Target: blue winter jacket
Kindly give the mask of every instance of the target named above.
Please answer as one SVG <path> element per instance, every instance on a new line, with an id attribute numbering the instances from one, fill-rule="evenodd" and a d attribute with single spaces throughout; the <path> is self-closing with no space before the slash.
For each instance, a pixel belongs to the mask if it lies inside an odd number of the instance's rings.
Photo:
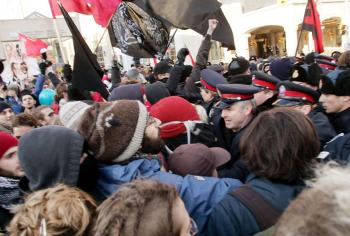
<path id="1" fill-rule="evenodd" d="M 227 192 L 232 191 L 243 184 L 239 181 L 234 179 L 222 179 L 207 177 L 192 176 L 190 175 L 183 177 L 166 172 L 161 171 L 159 160 L 155 159 L 140 159 L 132 161 L 126 165 L 100 165 L 100 176 L 97 185 L 97 192 L 105 198 L 109 197 L 113 192 L 117 191 L 120 186 L 133 180 L 143 178 L 147 178 L 175 186 L 186 207 L 187 211 L 197 224 L 199 229 L 200 230 L 204 228 L 211 211 L 218 202 L 224 197 Z"/>
<path id="2" fill-rule="evenodd" d="M 231 236 L 242 236 L 253 235 L 261 231 L 255 217 L 251 212 L 241 201 L 229 194 L 227 194 L 219 204 L 213 209 L 205 229 L 208 236 L 230 235 Z M 295 197 L 303 190 L 305 186 L 302 182 L 292 185 L 290 185 L 272 182 L 266 178 L 258 177 L 253 174 L 250 174 L 247 179 L 246 183 L 248 184 L 279 212 L 283 212 L 284 210 Z"/>

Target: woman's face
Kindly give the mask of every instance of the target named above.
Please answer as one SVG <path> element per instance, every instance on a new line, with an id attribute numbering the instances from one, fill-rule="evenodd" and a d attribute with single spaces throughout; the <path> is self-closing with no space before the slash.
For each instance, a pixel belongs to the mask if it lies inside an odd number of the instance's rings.
<path id="1" fill-rule="evenodd" d="M 175 229 L 179 229 L 178 232 L 180 232 L 179 236 L 190 236 L 194 235 L 198 233 L 198 229 L 194 221 L 190 218 L 189 214 L 188 214 L 183 202 L 179 197 L 175 202 L 174 205 L 173 211 L 174 227 Z"/>

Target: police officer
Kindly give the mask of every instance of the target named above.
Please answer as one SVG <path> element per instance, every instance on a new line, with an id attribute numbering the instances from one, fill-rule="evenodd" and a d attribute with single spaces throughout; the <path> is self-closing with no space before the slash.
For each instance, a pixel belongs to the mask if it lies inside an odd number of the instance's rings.
<path id="1" fill-rule="evenodd" d="M 332 73 L 325 76 L 321 78 L 322 85 L 320 90 L 321 92 L 321 96 L 319 100 L 326 112 L 330 121 L 334 128 L 337 133 L 350 133 L 350 70 L 345 70 L 341 71 L 335 71 Z"/>
<path id="2" fill-rule="evenodd" d="M 232 132 L 229 150 L 231 154 L 231 160 L 219 169 L 219 177 L 227 177 L 240 179 L 244 181 L 247 174 L 249 173 L 241 161 L 238 160 L 240 159 L 239 144 L 240 138 L 244 130 L 250 123 L 253 119 L 255 115 L 256 105 L 254 99 L 254 94 L 262 90 L 251 85 L 233 84 L 221 84 L 216 87 L 221 99 L 219 107 L 222 111 L 221 114 L 226 128 Z"/>
<path id="3" fill-rule="evenodd" d="M 264 72 L 262 72 L 256 71 L 252 72 L 252 85 L 254 86 L 262 89 L 263 90 L 259 92 L 254 94 L 254 98 L 257 106 L 257 112 L 259 113 L 263 111 L 268 110 L 273 108 L 273 103 L 277 100 L 277 96 L 278 92 L 276 91 L 276 87 L 277 85 L 280 81 L 277 77 L 263 73 Z"/>
<path id="4" fill-rule="evenodd" d="M 227 80 L 220 74 L 210 69 L 205 69 L 201 71 L 201 76 L 200 81 L 197 82 L 197 84 L 200 89 L 200 93 L 204 102 L 203 105 L 206 110 L 210 122 L 212 115 L 213 117 L 214 109 L 215 105 L 219 102 L 220 98 L 217 93 L 216 86 L 219 84 L 227 84 Z"/>
<path id="5" fill-rule="evenodd" d="M 277 102 L 273 105 L 283 107 L 289 107 L 293 109 L 298 110 L 310 118 L 314 124 L 318 135 L 321 146 L 321 148 L 337 134 L 334 129 L 330 123 L 326 115 L 316 109 L 319 96 L 319 93 L 311 88 L 298 84 L 288 81 L 284 81 L 279 83 L 277 88 L 279 92 Z"/>

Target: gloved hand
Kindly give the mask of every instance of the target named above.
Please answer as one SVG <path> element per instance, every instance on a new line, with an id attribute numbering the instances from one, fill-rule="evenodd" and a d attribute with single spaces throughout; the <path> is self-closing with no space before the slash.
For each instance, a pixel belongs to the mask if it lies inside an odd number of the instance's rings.
<path id="1" fill-rule="evenodd" d="M 177 56 L 178 61 L 177 64 L 182 65 L 184 64 L 185 59 L 188 54 L 189 56 L 189 50 L 186 48 L 182 48 L 178 51 Z"/>

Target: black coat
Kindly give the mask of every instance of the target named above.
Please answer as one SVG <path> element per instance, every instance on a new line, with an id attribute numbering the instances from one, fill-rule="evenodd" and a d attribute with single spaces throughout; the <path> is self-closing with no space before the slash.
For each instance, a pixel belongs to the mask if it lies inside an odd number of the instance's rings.
<path id="1" fill-rule="evenodd" d="M 334 137 L 335 137 L 337 133 L 335 131 L 333 127 L 330 123 L 326 115 L 323 113 L 319 111 L 313 111 L 308 115 L 311 120 L 312 120 L 317 132 L 321 146 L 321 148 L 329 141 Z"/>
<path id="2" fill-rule="evenodd" d="M 4 233 L 6 228 L 10 222 L 13 216 L 13 214 L 12 214 L 7 210 L 1 207 L 0 208 L 0 233 Z"/>
<path id="3" fill-rule="evenodd" d="M 350 108 L 347 109 L 341 112 L 337 113 L 328 114 L 328 117 L 330 122 L 333 126 L 337 134 L 342 133 L 346 133 L 344 134 L 350 133 Z"/>

